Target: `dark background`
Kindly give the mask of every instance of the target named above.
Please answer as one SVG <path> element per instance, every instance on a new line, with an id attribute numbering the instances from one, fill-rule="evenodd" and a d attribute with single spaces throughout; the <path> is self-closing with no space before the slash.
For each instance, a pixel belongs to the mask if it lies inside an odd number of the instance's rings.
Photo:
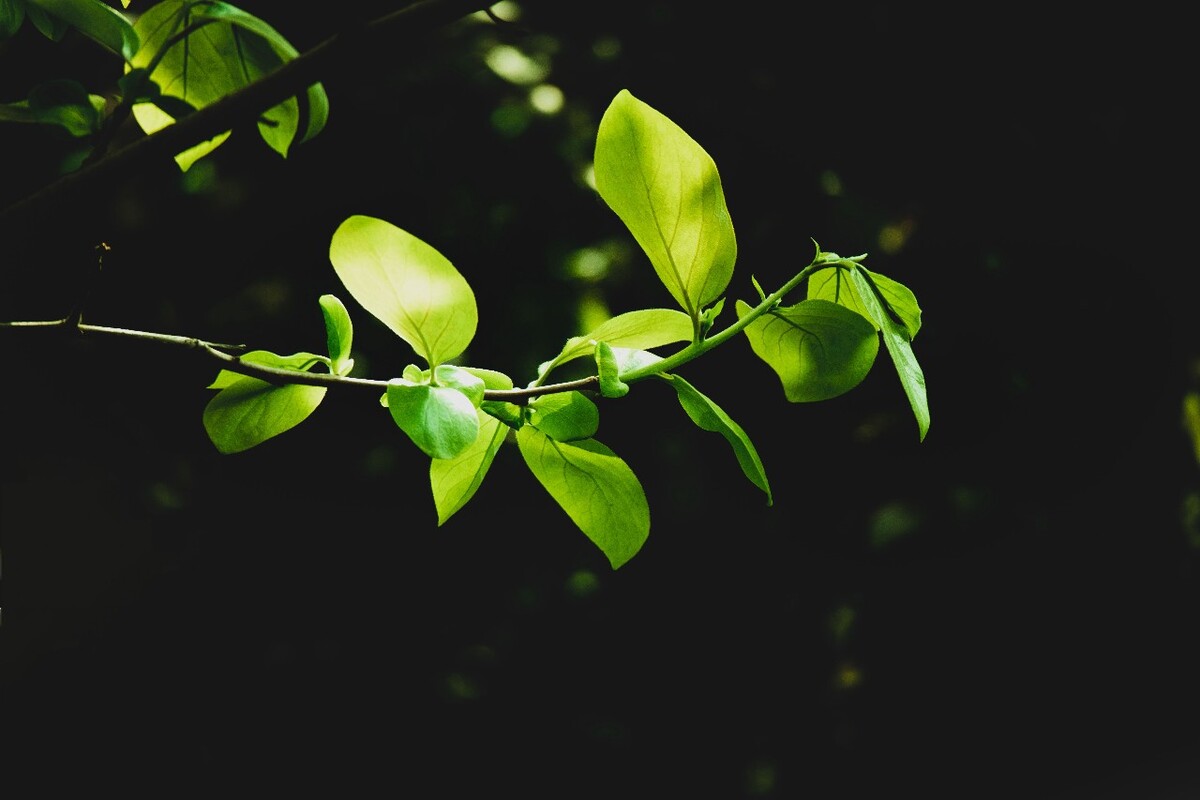
<path id="1" fill-rule="evenodd" d="M 813 239 L 911 287 L 925 312 L 914 347 L 928 384 L 933 427 L 924 443 L 885 353 L 862 386 L 825 404 L 790 406 L 771 371 L 735 340 L 682 372 L 745 427 L 762 455 L 776 500 L 767 508 L 723 441 L 690 425 L 670 392 L 651 384 L 602 405 L 600 439 L 626 458 L 647 489 L 653 530 L 641 553 L 615 573 L 506 448 L 474 500 L 439 529 L 421 457 L 368 393 L 332 392 L 306 424 L 240 456 L 219 456 L 199 425 L 215 365 L 156 345 L 8 330 L 3 341 L 3 749 L 4 773 L 177 796 L 237 788 L 436 796 L 861 798 L 892 790 L 928 797 L 1173 800 L 1200 793 L 1199 533 L 1185 511 L 1200 490 L 1180 407 L 1196 373 L 1190 96 L 1183 19 L 1150 5 L 1114 10 L 938 4 L 529 3 L 516 26 L 457 23 L 418 42 L 339 61 L 325 81 L 332 108 L 326 131 L 281 160 L 246 128 L 184 177 L 171 163 L 142 165 L 88 204 L 3 229 L 0 319 L 54 319 L 85 295 L 85 320 L 290 352 L 324 347 L 318 295 L 340 294 L 356 321 L 356 358 L 372 378 L 398 374 L 412 353 L 350 300 L 327 263 L 329 235 L 348 214 L 379 215 L 431 242 L 465 274 L 480 302 L 480 330 L 469 360 L 525 380 L 577 330 L 574 310 L 585 295 L 601 296 L 614 313 L 671 302 L 618 220 L 581 180 L 604 107 L 624 87 L 671 118 L 710 152 L 720 170 L 740 249 L 729 301 L 779 286 L 811 259 Z M 119 69 L 86 39 L 50 44 L 29 27 L 0 49 L 0 101 L 19 100 L 38 79 L 73 76 L 109 92 Z M 53 180 L 70 144 L 43 129 L 0 126 L 4 205 Z M 557 116 L 522 112 L 527 91 L 488 70 L 483 54 L 500 42 L 545 58 L 567 104 Z M 354 3 L 332 8 L 243 1 L 303 50 L 388 3 Z M 583 246 L 624 250 L 602 283 L 573 277 L 569 255 Z M 111 245 L 93 289 L 98 241 Z"/>

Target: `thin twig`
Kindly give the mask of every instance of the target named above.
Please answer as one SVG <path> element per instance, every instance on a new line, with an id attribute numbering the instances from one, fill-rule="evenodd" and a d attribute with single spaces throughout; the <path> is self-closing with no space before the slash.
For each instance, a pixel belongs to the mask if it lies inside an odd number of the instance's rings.
<path id="1" fill-rule="evenodd" d="M 83 334 L 99 334 L 123 337 L 198 350 L 219 361 L 222 368 L 276 385 L 294 384 L 327 387 L 355 387 L 386 391 L 390 381 L 337 375 L 330 373 L 315 373 L 272 366 L 243 360 L 239 356 L 226 351 L 245 351 L 248 346 L 216 343 L 197 338 L 85 323 L 74 323 L 69 317 L 56 320 L 44 320 L 0 322 L 0 329 L 9 328 L 75 330 Z M 506 401 L 520 404 L 538 396 L 569 391 L 594 390 L 599 382 L 598 376 L 589 376 L 581 379 L 521 389 L 487 389 L 484 394 L 484 400 Z"/>

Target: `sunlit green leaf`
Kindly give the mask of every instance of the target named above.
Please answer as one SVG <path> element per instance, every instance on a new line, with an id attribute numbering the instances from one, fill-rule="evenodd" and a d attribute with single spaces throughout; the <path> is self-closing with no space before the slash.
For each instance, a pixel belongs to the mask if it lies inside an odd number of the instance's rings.
<path id="1" fill-rule="evenodd" d="M 483 382 L 486 389 L 490 389 L 503 390 L 512 389 L 514 384 L 511 378 L 503 373 L 494 370 L 465 366 L 459 368 L 477 377 Z"/>
<path id="2" fill-rule="evenodd" d="M 318 299 L 325 323 L 329 356 L 331 360 L 331 371 L 339 375 L 347 375 L 352 370 L 354 361 L 350 356 L 353 342 L 353 326 L 347 310 L 342 302 L 335 295 L 325 294 Z"/>
<path id="3" fill-rule="evenodd" d="M 608 558 L 613 569 L 619 568 L 639 551 L 648 537 L 650 522 L 649 508 L 642 486 L 629 466 L 609 448 L 593 439 L 565 442 L 557 441 L 531 425 L 525 425 L 516 435 L 519 449 L 526 464 L 535 477 L 581 530 Z"/>
<path id="4" fill-rule="evenodd" d="M 466 280 L 444 256 L 422 240 L 384 220 L 356 214 L 343 221 L 333 235 L 330 248 L 330 259 L 338 276 L 351 294 L 364 308 L 390 328 L 431 365 L 443 363 L 460 355 L 474 338 L 478 320 L 475 297 Z"/>
<path id="5" fill-rule="evenodd" d="M 867 319 L 843 306 L 824 300 L 805 300 L 793 306 L 778 308 L 755 319 L 743 330 L 754 352 L 776 372 L 782 383 L 786 397 L 791 402 L 814 402 L 841 395 L 858 385 L 868 374 L 878 352 L 879 338 L 874 326 Z M 752 309 L 749 305 L 739 299 L 735 308 L 740 319 Z"/>
<path id="6" fill-rule="evenodd" d="M 875 285 L 891 310 L 903 324 L 910 340 L 916 337 L 921 325 L 921 310 L 912 291 L 902 284 L 878 273 L 870 271 L 860 265 L 847 266 L 845 261 L 839 266 L 819 270 L 808 278 L 808 298 L 828 300 L 850 308 L 873 322 L 873 317 L 861 299 L 855 283 L 849 275 L 852 270 L 857 269 L 866 275 Z"/>
<path id="7" fill-rule="evenodd" d="M 124 61 L 129 61 L 139 48 L 139 37 L 130 21 L 120 12 L 99 0 L 24 0 L 30 8 L 36 8 L 48 15 L 76 29 L 121 57 Z"/>
<path id="8" fill-rule="evenodd" d="M 319 406 L 326 392 L 326 388 L 294 384 L 276 386 L 252 377 L 240 376 L 237 380 L 229 384 L 210 400 L 203 414 L 203 424 L 211 440 L 220 452 L 228 454 L 244 451 L 294 427 L 304 420 Z"/>
<path id="9" fill-rule="evenodd" d="M 177 97 L 199 109 L 241 89 L 294 58 L 297 53 L 271 26 L 251 15 L 221 2 L 194 3 L 189 0 L 164 0 L 150 7 L 138 18 L 135 28 L 144 43 L 131 60 L 130 67 L 151 69 L 151 77 L 160 86 L 163 95 Z M 319 83 L 311 86 L 303 97 L 303 104 L 294 97 L 264 112 L 259 121 L 259 132 L 271 148 L 286 156 L 291 145 L 314 135 L 324 123 L 327 112 L 327 100 Z M 152 133 L 172 123 L 175 119 L 160 107 L 165 104 L 138 103 L 133 109 L 135 118 L 146 133 Z M 225 132 L 176 156 L 176 160 L 183 170 L 221 144 L 230 134 Z M 304 135 L 298 135 L 302 105 L 310 112 Z M 169 45 L 159 62 L 153 61 Z M 188 29 L 192 34 L 174 39 Z"/>
<path id="10" fill-rule="evenodd" d="M 919 437 L 923 442 L 930 425 L 930 415 L 923 372 L 914 355 L 906 325 L 896 321 L 890 316 L 871 284 L 872 279 L 860 268 L 850 271 L 850 277 L 869 316 L 880 329 L 886 347 L 891 356 L 919 426 Z"/>
<path id="11" fill-rule="evenodd" d="M 430 468 L 430 481 L 440 526 L 469 501 L 480 486 L 505 438 L 508 429 L 493 417 L 480 411 L 478 415 L 479 423 L 479 432 L 474 442 L 455 457 L 448 459 L 432 458 Z"/>
<path id="12" fill-rule="evenodd" d="M 529 406 L 529 422 L 537 427 L 547 435 L 559 441 L 570 441 L 587 438 L 594 435 L 598 429 L 599 413 L 595 403 L 580 393 L 572 391 L 543 395 L 530 401 Z"/>
<path id="13" fill-rule="evenodd" d="M 676 391 L 681 405 L 695 424 L 704 430 L 721 434 L 732 447 L 742 471 L 750 481 L 767 495 L 767 505 L 773 505 L 773 499 L 764 467 L 756 450 L 743 428 L 715 403 L 679 375 L 662 375 Z"/>
<path id="14" fill-rule="evenodd" d="M 621 90 L 604 113 L 598 131 L 594 159 L 595 184 L 600 195 L 625 224 L 649 258 L 661 281 L 690 318 L 698 320 L 704 307 L 721 297 L 732 275 L 737 253 L 735 236 L 716 165 L 706 151 L 675 123 L 627 91 Z"/>
<path id="15" fill-rule="evenodd" d="M 671 309 L 643 309 L 624 313 L 611 318 L 586 335 L 573 337 L 568 340 L 559 355 L 539 367 L 539 376 L 544 376 L 552 369 L 573 359 L 592 355 L 597 341 L 607 341 L 611 346 L 646 350 L 673 343 L 691 341 L 693 334 L 692 320 L 685 313 Z"/>
<path id="16" fill-rule="evenodd" d="M 478 436 L 480 422 L 476 407 L 462 391 L 452 388 L 412 383 L 403 379 L 392 379 L 387 386 L 387 404 L 393 420 L 426 455 L 438 459 L 453 459 L 474 443 Z"/>

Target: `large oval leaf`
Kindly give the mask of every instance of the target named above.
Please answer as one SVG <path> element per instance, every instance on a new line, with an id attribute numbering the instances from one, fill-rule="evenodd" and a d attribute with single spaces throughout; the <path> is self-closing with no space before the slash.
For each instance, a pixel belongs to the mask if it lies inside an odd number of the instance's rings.
<path id="1" fill-rule="evenodd" d="M 648 537 L 650 522 L 648 503 L 641 485 L 628 465 L 607 447 L 593 439 L 564 442 L 555 441 L 531 425 L 526 425 L 517 432 L 517 444 L 524 460 L 535 477 L 588 538 L 605 554 L 614 569 L 619 568 L 638 552 Z"/>
<path id="2" fill-rule="evenodd" d="M 707 152 L 674 122 L 623 89 L 614 99 L 600 121 L 594 157 L 594 173 L 598 193 L 625 224 L 649 258 L 662 283 L 691 319 L 699 319 L 703 307 L 721 297 L 731 279 L 737 252 L 735 236 L 716 165 Z"/>
<path id="3" fill-rule="evenodd" d="M 478 320 L 475 297 L 466 280 L 444 256 L 422 240 L 384 220 L 364 215 L 354 215 L 345 220 L 332 235 L 330 259 L 338 276 L 351 294 L 364 308 L 390 328 L 431 365 L 435 366 L 460 355 L 474 338 Z"/>
<path id="4" fill-rule="evenodd" d="M 824 400 L 843 394 L 858 385 L 867 375 L 878 353 L 879 337 L 874 325 L 862 316 L 838 304 L 823 300 L 807 300 L 790 307 L 777 309 L 754 320 L 743 330 L 755 354 L 773 368 L 781 380 L 787 399 L 791 402 L 810 402 Z M 739 299 L 735 308 L 740 319 L 752 309 L 749 305 Z"/>

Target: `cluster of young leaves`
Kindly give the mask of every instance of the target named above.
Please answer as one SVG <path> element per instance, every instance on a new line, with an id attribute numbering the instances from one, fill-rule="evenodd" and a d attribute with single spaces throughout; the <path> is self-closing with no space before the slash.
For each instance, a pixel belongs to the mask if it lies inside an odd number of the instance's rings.
<path id="1" fill-rule="evenodd" d="M 401 377 L 388 380 L 381 402 L 397 425 L 430 460 L 430 483 L 440 526 L 473 498 L 503 444 L 514 441 L 530 472 L 616 569 L 634 557 L 648 537 L 651 519 L 645 493 L 630 465 L 595 437 L 600 419 L 596 397 L 623 398 L 634 383 L 655 377 L 673 388 L 685 413 L 701 429 L 719 434 L 728 442 L 745 476 L 773 502 L 764 466 L 746 431 L 715 402 L 679 375 L 676 369 L 741 333 L 755 354 L 777 374 L 789 402 L 823 401 L 847 392 L 863 380 L 876 360 L 881 338 L 893 360 L 924 439 L 930 423 L 923 376 L 910 346 L 920 327 L 921 311 L 912 292 L 900 283 L 862 267 L 863 256 L 844 258 L 817 248 L 811 263 L 769 296 L 752 278 L 758 302 L 736 301 L 737 322 L 715 330 L 736 261 L 736 240 L 716 164 L 703 148 L 666 116 L 622 89 L 607 108 L 599 126 L 594 156 L 595 189 L 633 235 L 678 308 L 639 309 L 615 316 L 586 334 L 569 338 L 560 352 L 539 366 L 535 379 L 521 390 L 502 372 L 457 364 L 476 334 L 478 306 L 470 286 L 449 260 L 426 242 L 385 220 L 359 215 L 344 220 L 333 233 L 328 256 L 338 277 L 356 302 L 411 346 L 422 363 L 405 366 Z M 204 411 L 204 424 L 214 444 L 226 454 L 245 450 L 297 425 L 317 409 L 326 388 L 278 384 L 223 370 L 210 387 L 220 390 Z M 344 305 L 333 295 L 322 296 L 329 355 L 248 353 L 240 360 L 303 372 L 319 367 L 343 377 L 351 370 L 352 324 Z M 594 381 L 586 392 L 577 388 L 558 390 L 547 381 L 556 369 L 577 359 L 592 359 Z M 803 289 L 804 298 L 783 306 L 784 296 Z M 678 344 L 667 356 L 652 351 Z"/>
<path id="2" fill-rule="evenodd" d="M 33 86 L 25 99 L 0 104 L 0 121 L 53 125 L 87 145 L 97 139 L 108 124 L 118 124 L 130 112 L 144 132 L 152 133 L 197 110 L 235 92 L 296 57 L 299 52 L 268 23 L 221 0 L 160 0 L 135 17 L 128 10 L 132 0 L 122 0 L 123 12 L 99 0 L 0 0 L 0 42 L 11 37 L 28 22 L 52 41 L 60 41 L 72 28 L 100 45 L 121 60 L 123 72 L 116 78 L 112 97 L 94 93 L 78 80 L 56 79 Z M 328 100 L 320 83 L 260 115 L 258 129 L 267 145 L 285 158 L 291 145 L 312 138 L 323 129 L 328 115 Z M 177 162 L 183 171 L 226 140 L 228 131 L 176 155 Z"/>

